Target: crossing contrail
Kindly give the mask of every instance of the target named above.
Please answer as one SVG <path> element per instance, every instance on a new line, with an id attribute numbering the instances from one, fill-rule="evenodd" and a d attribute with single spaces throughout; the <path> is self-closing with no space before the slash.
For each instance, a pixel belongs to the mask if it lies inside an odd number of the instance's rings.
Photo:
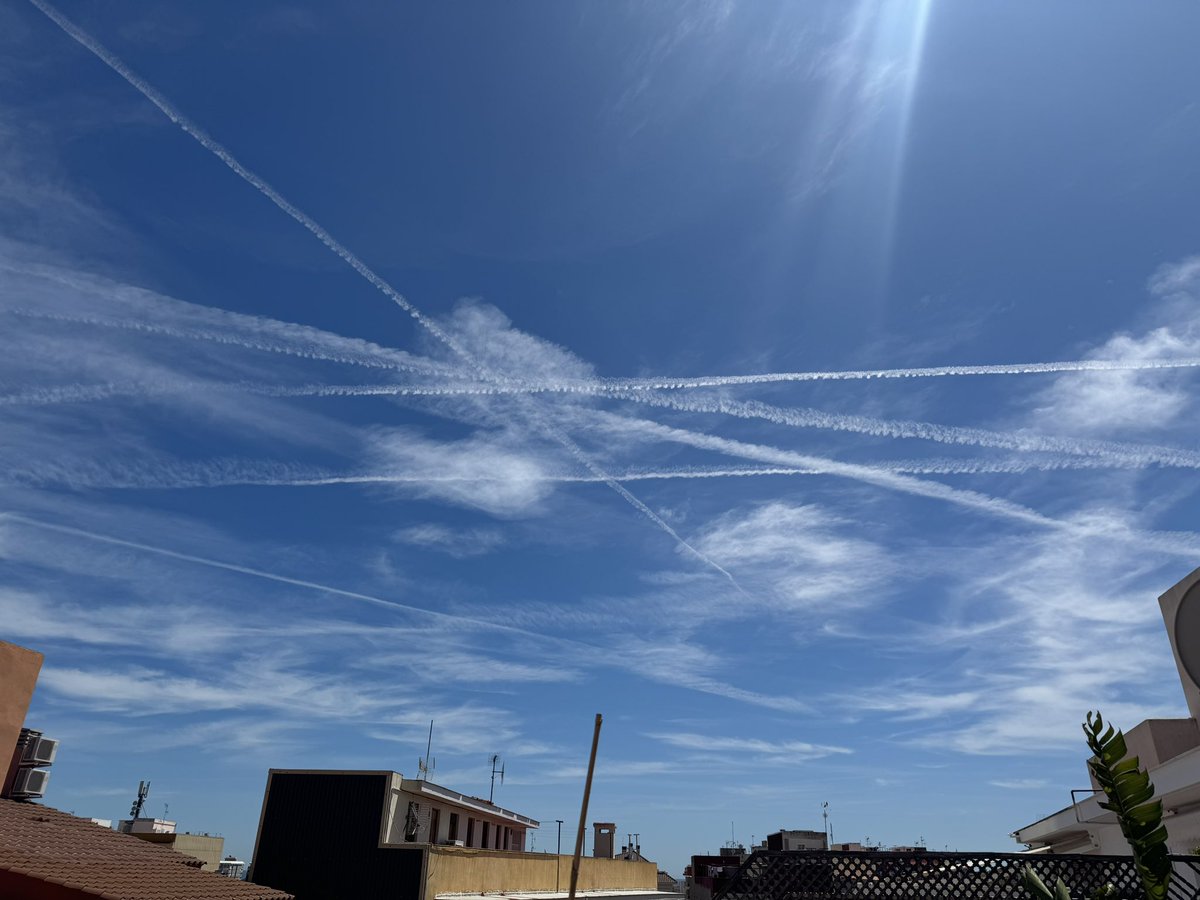
<path id="1" fill-rule="evenodd" d="M 864 464 L 848 463 L 782 449 L 724 438 L 714 435 L 682 429 L 643 419 L 633 419 L 606 412 L 597 412 L 598 416 L 609 423 L 613 430 L 686 445 L 768 464 L 818 470 L 822 474 L 868 483 L 902 493 L 939 500 L 999 517 L 1052 529 L 1093 534 L 1095 529 L 1073 522 L 1056 519 L 1019 504 L 975 491 L 966 490 Z M 1200 548 L 1200 534 L 1136 532 L 1137 539 L 1146 545 L 1176 555 L 1193 558 Z"/>
<path id="2" fill-rule="evenodd" d="M 852 432 L 883 437 L 921 439 L 948 444 L 992 447 L 1023 452 L 1045 452 L 1110 459 L 1134 466 L 1159 465 L 1176 468 L 1200 468 L 1200 452 L 1169 447 L 1042 435 L 1023 432 L 1000 432 L 983 429 L 904 420 L 888 420 L 865 416 L 829 413 L 818 410 L 786 408 L 754 401 L 736 401 L 723 398 L 697 400 L 650 394 L 626 393 L 614 395 L 620 399 L 683 412 L 724 414 L 742 418 L 764 420 L 780 425 Z"/>
<path id="3" fill-rule="evenodd" d="M 72 323 L 232 345 L 251 350 L 279 353 L 377 369 L 395 369 L 462 378 L 459 368 L 360 339 L 348 337 L 312 327 L 265 317 L 249 315 L 162 296 L 154 292 L 125 285 L 112 285 L 101 279 L 89 278 L 49 265 L 0 261 L 0 271 L 60 284 L 82 293 L 99 294 L 134 313 L 136 317 L 124 319 L 50 311 L 38 308 L 9 307 L 6 311 L 17 316 Z M 165 324 L 147 320 L 144 311 L 149 308 L 156 311 L 167 308 L 186 320 L 200 320 L 199 325 Z"/>
<path id="4" fill-rule="evenodd" d="M 482 365 L 466 347 L 422 312 L 316 221 L 292 204 L 263 179 L 240 163 L 227 149 L 174 107 L 167 99 L 92 37 L 63 16 L 45 0 L 29 1 L 79 44 L 87 49 L 162 111 L 168 118 L 220 160 L 229 168 L 312 234 L 360 275 L 407 313 L 434 337 L 446 346 L 484 381 L 496 380 L 486 366 Z M 687 553 L 720 573 L 739 591 L 745 593 L 730 572 L 685 540 L 664 520 L 618 482 L 607 476 L 573 439 L 534 408 L 522 403 L 522 410 L 535 426 L 551 437 L 590 472 L 605 479 L 608 486 L 650 521 L 676 541 Z"/>
<path id="5" fill-rule="evenodd" d="M 737 401 L 724 398 L 686 399 L 649 393 L 613 392 L 611 398 L 689 413 L 730 415 L 741 418 L 762 420 L 785 426 L 849 432 L 881 437 L 921 439 L 952 445 L 989 447 L 1025 453 L 1040 452 L 1101 460 L 1097 468 L 1143 468 L 1155 465 L 1173 468 L 1200 468 L 1200 452 L 1173 447 L 1051 436 L 1028 432 L 999 432 L 985 429 L 906 420 L 891 420 L 803 408 L 780 407 L 755 401 Z M 42 405 L 101 401 L 121 396 L 155 397 L 194 393 L 240 392 L 279 397 L 406 396 L 440 395 L 442 391 L 404 385 L 286 385 L 182 380 L 148 385 L 141 383 L 73 384 L 33 388 L 23 392 L 0 395 L 0 406 Z M 932 474 L 971 474 L 959 465 L 950 470 L 935 466 L 923 469 L 904 469 Z M 1082 468 L 1084 464 L 1032 464 L 1025 469 Z M 1017 472 L 1021 467 L 1007 462 L 1003 471 Z M 601 473 L 585 480 L 604 480 Z M 613 477 L 618 482 L 632 479 Z"/>

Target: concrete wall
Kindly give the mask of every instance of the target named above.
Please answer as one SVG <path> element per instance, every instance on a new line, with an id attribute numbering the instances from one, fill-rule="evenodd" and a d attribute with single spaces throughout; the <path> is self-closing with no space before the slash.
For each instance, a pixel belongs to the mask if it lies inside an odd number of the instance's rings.
<path id="1" fill-rule="evenodd" d="M 174 842 L 170 846 L 176 851 L 203 861 L 202 871 L 217 872 L 218 864 L 223 855 L 224 845 L 224 838 L 200 835 L 176 834 Z"/>
<path id="2" fill-rule="evenodd" d="M 0 640 L 0 779 L 3 783 L 0 795 L 5 795 L 15 772 L 10 766 L 44 658 L 43 654 Z"/>
<path id="3" fill-rule="evenodd" d="M 216 872 L 223 853 L 224 838 L 219 836 L 174 833 L 134 832 L 133 836 L 150 843 L 161 844 L 188 856 L 199 859 L 203 862 L 202 871 Z"/>
<path id="4" fill-rule="evenodd" d="M 569 888 L 572 857 L 567 855 L 489 851 L 450 847 L 430 847 L 426 865 L 424 900 L 431 900 L 443 894 L 512 891 L 565 891 Z M 582 857 L 577 890 L 623 889 L 628 890 L 657 890 L 657 868 L 655 863 Z"/>

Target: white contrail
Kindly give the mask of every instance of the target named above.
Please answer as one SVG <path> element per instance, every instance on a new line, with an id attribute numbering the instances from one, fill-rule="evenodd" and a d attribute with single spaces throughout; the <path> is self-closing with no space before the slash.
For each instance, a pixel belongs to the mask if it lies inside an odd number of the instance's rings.
<path id="1" fill-rule="evenodd" d="M 842 431 L 894 438 L 915 438 L 948 444 L 992 447 L 1023 452 L 1042 452 L 1101 458 L 1133 467 L 1141 467 L 1154 464 L 1177 468 L 1200 468 L 1200 453 L 1178 448 L 1077 438 L 1067 438 L 1022 432 L 999 432 L 983 429 L 904 420 L 888 420 L 865 416 L 829 413 L 812 409 L 785 408 L 754 401 L 737 401 L 720 398 L 697 400 L 633 392 L 613 395 L 617 398 L 682 412 L 724 414 L 742 418 L 764 420 L 780 425 Z"/>
<path id="2" fill-rule="evenodd" d="M 658 376 L 647 378 L 608 378 L 531 381 L 493 374 L 493 382 L 414 386 L 401 392 L 416 396 L 504 395 L 550 393 L 601 395 L 634 391 L 669 391 L 807 381 L 864 380 L 951 376 L 1041 374 L 1046 373 L 1164 370 L 1200 367 L 1200 358 L 1123 360 L 1086 360 L 975 366 L 965 365 L 900 369 L 819 371 L 703 376 Z M 140 321 L 52 313 L 31 309 L 12 308 L 6 312 L 20 316 L 156 334 L 182 339 L 201 340 L 367 368 L 412 371 L 453 379 L 464 373 L 443 363 L 412 356 L 406 352 L 296 324 L 176 301 L 190 307 L 219 314 L 244 327 L 272 325 L 309 333 L 309 339 L 327 338 L 342 343 L 363 345 L 360 352 L 322 350 L 315 346 L 299 347 L 201 329 L 161 325 Z M 0 268 L 67 282 L 66 278 L 29 267 L 0 263 Z M 302 340 L 304 335 L 283 338 Z"/>
<path id="3" fill-rule="evenodd" d="M 635 379 L 605 379 L 605 389 L 622 390 L 673 390 L 787 382 L 892 379 L 964 376 L 1015 375 L 1073 372 L 1171 369 L 1200 367 L 1200 358 L 1167 358 L 1162 359 L 1106 360 L 1083 360 L 983 365 L 964 365 L 866 370 L 842 370 L 770 373 L 743 375 L 685 377 L 678 378 L 658 377 Z"/>
<path id="4" fill-rule="evenodd" d="M 372 595 L 253 568 L 108 535 L 80 528 L 52 523 L 11 512 L 0 512 L 0 521 L 7 520 L 28 526 L 190 563 L 327 594 L 393 610 L 398 610 L 456 625 L 517 636 L 550 645 L 557 651 L 570 651 L 574 660 L 593 660 L 596 664 L 629 670 L 630 666 L 609 648 L 498 622 L 431 610 Z M 716 681 L 689 670 L 685 677 L 666 672 L 650 672 L 640 667 L 633 669 L 643 677 L 768 708 L 795 709 L 799 704 L 786 698 L 760 694 Z"/>
<path id="5" fill-rule="evenodd" d="M 508 632 L 545 640 L 545 635 L 511 626 L 470 617 L 431 610 L 359 592 L 348 590 L 223 561 L 111 536 L 71 526 L 51 523 L 12 512 L 0 512 L 0 520 L 9 520 L 28 526 L 140 551 L 200 565 L 338 596 L 385 608 L 394 609 L 435 619 L 490 630 Z"/>
<path id="6" fill-rule="evenodd" d="M 280 353 L 371 368 L 408 370 L 446 376 L 463 376 L 455 367 L 356 338 L 351 338 L 312 327 L 265 317 L 249 315 L 166 297 L 150 291 L 93 277 L 89 278 L 56 267 L 39 264 L 0 261 L 0 270 L 60 284 L 85 294 L 99 294 L 121 306 L 132 309 L 137 318 L 121 319 L 56 312 L 33 308 L 10 308 L 5 311 L 21 316 L 127 330 L 234 345 L 248 349 Z M 147 321 L 143 314 L 147 308 L 157 310 L 164 307 L 175 310 L 181 318 L 202 320 L 203 327 L 161 324 Z M 235 332 L 213 331 L 212 327 L 233 328 Z"/>
<path id="7" fill-rule="evenodd" d="M 241 486 L 304 487 L 371 485 L 414 486 L 441 484 L 502 483 L 509 480 L 499 475 L 445 475 L 394 471 L 338 472 L 284 464 L 225 460 L 192 463 L 155 461 L 146 465 L 104 464 L 74 460 L 66 463 L 28 462 L 18 466 L 6 466 L 0 473 L 0 483 L 27 484 L 54 484 L 77 488 L 116 489 L 159 489 L 182 490 Z M 935 475 L 1022 474 L 1031 471 L 1089 470 L 1119 468 L 1123 463 L 1092 458 L 1056 457 L 1023 457 L 997 460 L 955 459 L 899 460 L 859 463 L 874 469 L 897 474 Z M 619 482 L 673 480 L 696 480 L 729 478 L 806 476 L 830 474 L 824 467 L 762 466 L 689 466 L 627 470 L 609 474 Z M 532 480 L 565 484 L 605 484 L 604 478 L 590 474 L 546 473 Z"/>
<path id="8" fill-rule="evenodd" d="M 288 201 L 266 181 L 240 163 L 226 148 L 180 111 L 147 82 L 126 66 L 122 60 L 64 16 L 45 0 L 29 1 L 69 36 L 95 56 L 151 102 L 168 118 L 235 173 L 316 237 L 330 250 L 339 256 L 361 276 L 399 306 L 438 339 L 465 359 L 471 359 L 469 355 L 454 338 L 421 312 L 318 223 Z"/>
<path id="9" fill-rule="evenodd" d="M 860 464 L 846 463 L 802 453 L 738 441 L 703 433 L 680 429 L 643 419 L 632 420 L 609 413 L 599 413 L 603 418 L 613 423 L 615 429 L 623 430 L 770 464 L 818 470 L 822 474 L 843 477 L 917 496 L 943 500 L 959 506 L 1041 526 L 1058 527 L 1057 522 L 1028 507 L 987 495 Z"/>
<path id="10" fill-rule="evenodd" d="M 288 201 L 264 180 L 241 164 L 228 150 L 175 108 L 170 102 L 124 64 L 121 60 L 63 16 L 45 0 L 29 1 L 77 42 L 91 52 L 162 111 L 168 118 L 218 158 L 228 167 L 321 241 L 327 248 L 339 256 L 361 276 L 409 314 L 412 318 L 468 365 L 483 382 L 497 379 L 456 339 L 423 313 L 313 219 Z M 607 476 L 562 429 L 543 417 L 536 409 L 526 407 L 524 411 L 537 427 L 548 434 L 593 474 L 603 477 L 607 485 L 673 539 L 688 553 L 720 573 L 738 590 L 742 590 L 730 572 L 686 541 L 667 523 L 624 487 Z"/>
<path id="11" fill-rule="evenodd" d="M 462 376 L 459 372 L 441 363 L 423 360 L 401 351 L 378 347 L 376 353 L 364 353 L 360 356 L 321 349 L 313 345 L 298 346 L 230 333 L 194 328 L 164 325 L 141 321 L 53 313 L 22 309 L 5 310 L 15 316 L 156 335 L 174 338 L 208 342 L 255 351 L 268 352 L 316 361 L 324 361 L 385 370 L 405 371 L 434 376 L 447 377 Z"/>
<path id="12" fill-rule="evenodd" d="M 988 513 L 999 517 L 1055 529 L 1090 534 L 1097 533 L 1096 529 L 1078 523 L 1055 519 L 1016 503 L 977 492 L 958 488 L 867 465 L 842 462 L 767 446 L 732 440 L 705 433 L 681 429 L 642 419 L 634 419 L 599 411 L 596 416 L 610 423 L 614 430 L 629 432 L 769 464 L 819 470 L 821 474 L 851 479 L 908 494 L 941 500 L 965 508 Z M 1192 559 L 1200 549 L 1200 535 L 1171 533 L 1137 532 L 1133 536 L 1146 546 Z"/>

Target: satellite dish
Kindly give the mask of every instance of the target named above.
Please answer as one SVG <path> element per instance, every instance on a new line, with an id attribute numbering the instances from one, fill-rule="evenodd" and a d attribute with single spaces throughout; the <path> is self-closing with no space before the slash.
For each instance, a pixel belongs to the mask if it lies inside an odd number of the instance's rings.
<path id="1" fill-rule="evenodd" d="M 1174 643 L 1181 667 L 1195 685 L 1200 685 L 1200 582 L 1197 582 L 1184 594 L 1176 611 L 1174 625 Z"/>
<path id="2" fill-rule="evenodd" d="M 1163 594 L 1159 601 L 1189 712 L 1192 718 L 1200 719 L 1200 569 L 1197 569 Z"/>

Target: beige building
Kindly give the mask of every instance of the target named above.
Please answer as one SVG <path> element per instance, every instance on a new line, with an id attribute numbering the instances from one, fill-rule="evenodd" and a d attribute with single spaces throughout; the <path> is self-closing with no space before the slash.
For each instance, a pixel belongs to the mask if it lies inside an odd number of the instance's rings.
<path id="1" fill-rule="evenodd" d="M 521 851 L 525 849 L 527 830 L 539 828 L 539 822 L 491 803 L 423 780 L 405 778 L 395 774 L 390 794 L 388 843 L 424 843 L 506 851 Z"/>
<path id="2" fill-rule="evenodd" d="M 224 848 L 224 837 L 212 835 L 149 831 L 135 831 L 129 832 L 135 837 L 147 842 L 161 845 L 201 861 L 201 871 L 218 872 Z"/>
<path id="3" fill-rule="evenodd" d="M 1129 753 L 1138 756 L 1142 767 L 1146 769 L 1164 806 L 1164 822 L 1169 833 L 1168 850 L 1176 854 L 1190 853 L 1200 845 L 1200 729 L 1196 723 L 1200 713 L 1200 569 L 1196 570 L 1161 596 L 1159 602 L 1190 714 L 1189 718 L 1145 720 L 1125 733 Z M 1058 811 L 1011 833 L 1017 842 L 1028 845 L 1031 852 L 1130 855 L 1130 849 L 1113 814 L 1099 807 L 1104 798 L 1093 778 L 1092 787 L 1097 792 L 1080 798 Z"/>
<path id="4" fill-rule="evenodd" d="M 42 654 L 8 642 L 0 641 L 0 774 L 3 780 L 0 786 L 0 797 L 8 797 L 21 767 L 22 739 L 22 730 L 44 658 Z"/>

